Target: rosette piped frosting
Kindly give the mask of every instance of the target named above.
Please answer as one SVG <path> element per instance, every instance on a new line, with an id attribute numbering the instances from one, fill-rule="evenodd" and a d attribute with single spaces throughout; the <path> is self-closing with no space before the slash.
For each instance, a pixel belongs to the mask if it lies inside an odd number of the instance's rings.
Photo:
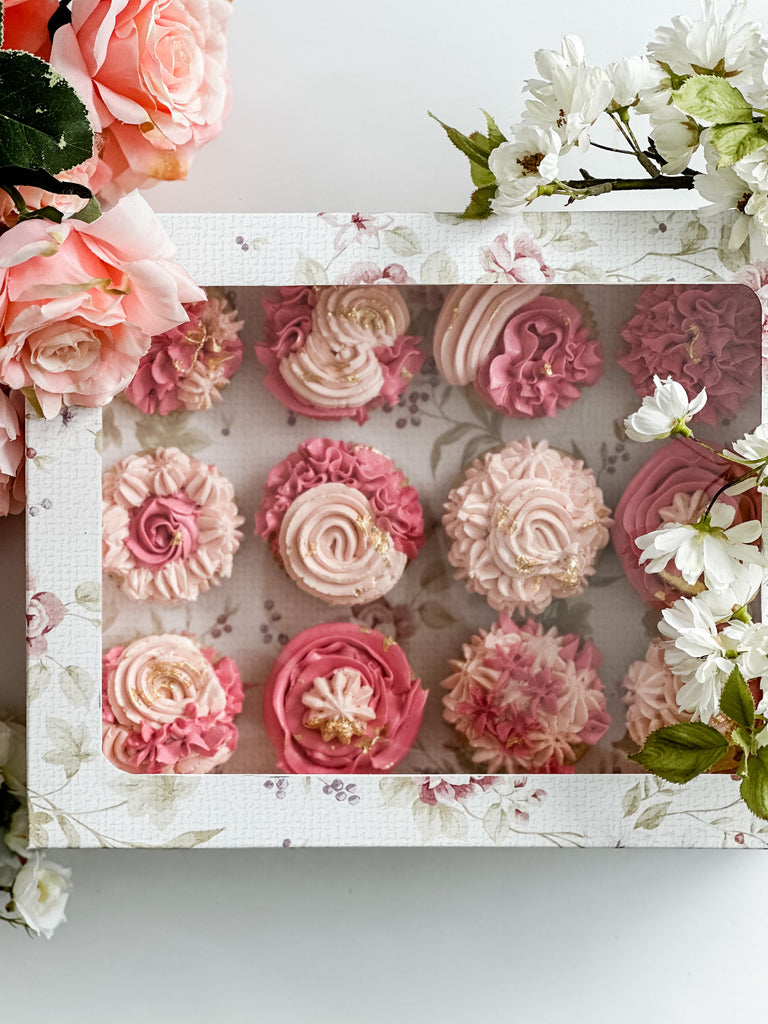
<path id="1" fill-rule="evenodd" d="M 242 710 L 243 690 L 237 666 L 231 658 L 221 656 L 213 649 L 200 646 L 193 637 L 177 634 L 141 637 L 128 645 L 111 648 L 103 657 L 102 692 L 102 728 L 104 753 L 115 766 L 130 773 L 169 774 L 199 774 L 211 771 L 229 758 L 237 745 L 238 734 L 233 717 Z"/>
<path id="2" fill-rule="evenodd" d="M 256 532 L 268 541 L 277 560 L 302 590 L 333 605 L 355 605 L 377 600 L 396 584 L 407 564 L 424 542 L 424 524 L 417 493 L 387 457 L 368 447 L 318 438 L 308 441 L 270 471 L 261 508 L 256 517 Z"/>
<path id="3" fill-rule="evenodd" d="M 239 527 L 243 522 L 235 504 L 232 485 L 216 468 L 193 459 L 176 448 L 159 448 L 149 453 L 133 455 L 124 459 L 103 476 L 102 535 L 103 569 L 126 595 L 136 600 L 170 604 L 192 600 L 231 573 L 233 558 L 242 537 Z"/>
<path id="4" fill-rule="evenodd" d="M 596 554 L 608 543 L 611 518 L 592 472 L 584 467 L 583 462 L 549 447 L 545 440 L 534 444 L 529 439 L 511 442 L 498 452 L 489 452 L 471 464 L 462 483 L 449 493 L 442 522 L 452 543 L 448 553 L 449 562 L 457 569 L 456 577 L 465 580 L 468 591 L 484 595 L 493 609 L 508 613 L 541 613 L 554 598 L 575 596 L 582 593 L 595 569 Z"/>
<path id="5" fill-rule="evenodd" d="M 367 418 L 369 408 L 384 404 L 393 406 L 421 365 L 425 356 L 417 350 L 420 338 L 406 335 L 411 318 L 405 301 L 396 287 L 361 285 L 344 287 L 288 287 L 279 289 L 276 296 L 264 302 L 267 315 L 264 342 L 256 347 L 257 357 L 267 369 L 265 385 L 282 403 L 295 412 L 321 419 L 353 418 L 362 424 Z"/>

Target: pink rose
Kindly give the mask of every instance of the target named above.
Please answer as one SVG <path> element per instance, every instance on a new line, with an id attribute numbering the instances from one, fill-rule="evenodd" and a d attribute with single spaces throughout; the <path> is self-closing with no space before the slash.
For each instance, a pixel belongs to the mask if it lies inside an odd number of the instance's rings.
<path id="1" fill-rule="evenodd" d="M 205 301 L 184 305 L 189 319 L 187 323 L 152 338 L 150 349 L 141 359 L 138 370 L 125 392 L 126 399 L 145 413 L 166 415 L 183 407 L 191 411 L 210 407 L 212 402 L 220 399 L 220 393 L 240 366 L 242 359 L 242 345 L 237 333 L 242 326 L 235 311 L 226 309 L 223 299 L 211 298 Z"/>
<path id="2" fill-rule="evenodd" d="M 122 0 L 117 4 L 94 0 L 77 0 L 72 7 L 72 23 L 59 28 L 52 41 L 51 64 L 73 84 L 87 104 L 96 131 L 102 134 L 102 158 L 113 171 L 112 191 L 126 192 L 156 180 L 185 179 L 192 155 L 219 133 L 229 109 L 230 86 L 227 68 L 226 31 L 231 14 L 231 4 L 224 0 Z"/>
<path id="3" fill-rule="evenodd" d="M 29 220 L 0 236 L 0 381 L 13 388 L 33 387 L 46 418 L 56 416 L 64 403 L 93 407 L 104 405 L 132 379 L 152 337 L 187 320 L 182 301 L 198 301 L 203 294 L 181 268 L 172 261 L 173 247 L 150 207 L 136 194 L 126 197 L 91 225 L 71 220 L 58 225 L 42 220 Z"/>
<path id="4" fill-rule="evenodd" d="M 129 535 L 124 544 L 132 554 L 136 565 L 157 570 L 171 561 L 188 559 L 196 552 L 199 532 L 197 520 L 201 510 L 198 505 L 181 492 L 172 495 L 149 498 L 140 506 L 131 510 L 129 514 Z"/>
<path id="5" fill-rule="evenodd" d="M 515 237 L 511 248 L 507 234 L 500 234 L 487 246 L 482 246 L 479 251 L 481 265 L 487 272 L 480 280 L 484 282 L 515 282 L 525 284 L 541 284 L 554 280 L 554 272 L 545 264 L 541 248 L 534 241 L 530 235 L 522 234 Z"/>
<path id="6" fill-rule="evenodd" d="M 34 54 L 47 61 L 50 57 L 51 43 L 48 31 L 48 23 L 59 7 L 58 0 L 3 0 L 3 37 L 2 48 L 9 50 L 23 50 Z"/>
<path id="7" fill-rule="evenodd" d="M 357 489 L 367 498 L 376 514 L 376 526 L 391 536 L 395 549 L 413 559 L 425 542 L 423 517 L 416 489 L 407 483 L 404 476 L 385 455 L 366 446 L 321 438 L 315 438 L 301 444 L 297 450 L 272 468 L 267 478 L 264 498 L 255 518 L 255 532 L 268 540 L 275 554 L 279 554 L 279 536 L 283 518 L 292 504 L 300 495 L 321 484 L 338 483 Z"/>
<path id="8" fill-rule="evenodd" d="M 475 382 L 476 391 L 491 406 L 514 418 L 554 416 L 559 409 L 566 408 L 579 398 L 581 387 L 592 386 L 600 379 L 603 369 L 602 347 L 599 341 L 591 338 L 578 310 L 568 300 L 547 296 L 539 296 L 514 312 L 507 322 L 488 358 L 479 366 Z"/>
<path id="9" fill-rule="evenodd" d="M 24 433 L 25 405 L 23 395 L 16 391 L 8 392 L 0 386 L 0 516 L 21 512 L 25 506 L 24 461 L 25 456 Z"/>
<path id="10" fill-rule="evenodd" d="M 636 303 L 636 314 L 622 327 L 622 335 L 629 347 L 629 352 L 618 358 L 619 364 L 630 373 L 633 386 L 641 397 L 654 393 L 653 376 L 674 377 L 691 396 L 706 387 L 708 400 L 698 418 L 713 425 L 720 418 L 733 414 L 760 378 L 761 334 L 761 312 L 758 299 L 745 288 L 731 285 L 663 285 L 645 287 Z"/>
<path id="11" fill-rule="evenodd" d="M 703 588 L 687 586 L 672 561 L 661 574 L 648 574 L 639 563 L 641 552 L 635 543 L 636 538 L 661 527 L 665 521 L 692 521 L 697 518 L 708 500 L 724 482 L 739 475 L 739 468 L 688 440 L 679 438 L 668 441 L 650 457 L 628 484 L 615 510 L 612 540 L 628 579 L 643 599 L 657 609 L 666 607 L 683 594 L 688 596 Z M 751 490 L 735 497 L 723 496 L 717 500 L 727 502 L 737 508 L 735 523 L 760 518 L 760 505 L 755 491 Z"/>
<path id="12" fill-rule="evenodd" d="M 29 656 L 39 657 L 47 652 L 46 634 L 60 624 L 66 614 L 66 607 L 52 592 L 39 592 L 32 595 L 28 601 L 26 613 L 26 628 L 27 652 Z"/>
<path id="13" fill-rule="evenodd" d="M 242 710 L 243 689 L 238 669 L 233 659 L 219 655 L 214 649 L 200 646 L 193 637 L 177 634 L 141 637 L 124 647 L 115 647 L 103 654 L 102 689 L 102 732 L 104 754 L 119 768 L 130 773 L 197 774 L 211 771 L 229 758 L 237 745 L 238 731 L 232 719 Z"/>
<path id="14" fill-rule="evenodd" d="M 268 677 L 264 699 L 264 718 L 267 731 L 276 750 L 280 771 L 299 773 L 382 773 L 391 770 L 408 752 L 418 733 L 428 692 L 420 688 L 420 680 L 412 677 L 410 666 L 400 647 L 379 633 L 354 624 L 338 623 L 310 627 L 292 639 L 280 654 Z"/>
<path id="15" fill-rule="evenodd" d="M 316 293 L 313 288 L 302 286 L 288 286 L 278 288 L 275 298 L 262 300 L 266 316 L 264 344 L 256 347 L 257 356 L 263 364 L 269 366 L 273 356 L 279 360 L 302 347 L 312 328 L 312 312 L 316 304 Z"/>

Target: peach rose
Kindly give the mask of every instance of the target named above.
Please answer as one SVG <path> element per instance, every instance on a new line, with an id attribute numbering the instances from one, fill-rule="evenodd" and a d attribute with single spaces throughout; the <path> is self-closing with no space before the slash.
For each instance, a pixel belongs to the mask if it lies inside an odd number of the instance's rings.
<path id="1" fill-rule="evenodd" d="M 151 184 L 153 180 L 185 179 L 192 154 L 218 134 L 229 109 L 230 93 L 225 32 L 232 12 L 228 0 L 124 0 L 119 4 L 80 0 L 72 6 L 72 23 L 61 27 L 54 36 L 51 52 L 51 64 L 70 81 L 87 103 L 96 131 L 101 133 L 103 145 L 102 157 L 113 173 L 112 189 L 121 192 Z"/>
<path id="2" fill-rule="evenodd" d="M 63 403 L 94 407 L 104 405 L 130 382 L 152 337 L 188 320 L 182 302 L 200 301 L 204 294 L 172 259 L 174 248 L 148 204 L 136 194 L 126 197 L 91 225 L 71 220 L 58 225 L 40 220 L 25 221 L 0 237 L 0 382 L 16 389 L 33 388 L 46 418 L 58 415 Z"/>
<path id="3" fill-rule="evenodd" d="M 48 21 L 57 11 L 59 6 L 57 0 L 3 0 L 3 49 L 20 50 L 28 51 L 45 60 L 50 58 L 51 43 L 48 32 Z"/>

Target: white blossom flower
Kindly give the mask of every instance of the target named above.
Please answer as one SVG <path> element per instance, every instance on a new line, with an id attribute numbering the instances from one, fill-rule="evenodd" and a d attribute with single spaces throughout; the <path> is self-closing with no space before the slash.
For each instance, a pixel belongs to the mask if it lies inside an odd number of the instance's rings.
<path id="1" fill-rule="evenodd" d="M 749 229 L 752 259 L 757 259 L 765 256 L 768 251 L 768 192 L 754 191 L 744 207 L 744 213 L 750 218 Z"/>
<path id="2" fill-rule="evenodd" d="M 656 90 L 641 94 L 637 108 L 637 113 L 644 113 L 650 116 L 651 127 L 650 134 L 658 152 L 665 162 L 661 170 L 668 174 L 678 174 L 686 168 L 700 145 L 701 130 L 694 118 L 682 112 L 672 103 L 671 86 L 668 78 L 662 78 Z"/>
<path id="3" fill-rule="evenodd" d="M 28 849 L 28 833 L 29 829 L 27 807 L 21 804 L 13 813 L 8 827 L 3 838 L 7 848 L 16 854 L 25 858 L 29 856 Z"/>
<path id="4" fill-rule="evenodd" d="M 768 679 L 768 624 L 758 623 L 745 623 L 736 621 L 729 624 L 723 632 L 725 641 L 737 652 L 736 664 L 745 680 L 759 679 L 762 687 L 765 692 L 765 683 Z"/>
<path id="5" fill-rule="evenodd" d="M 751 543 L 760 537 L 763 528 L 756 519 L 732 526 L 736 508 L 723 502 L 717 502 L 710 513 L 695 524 L 665 523 L 663 527 L 637 538 L 636 543 L 641 550 L 640 563 L 647 562 L 645 568 L 648 573 L 662 572 L 671 558 L 686 582 L 692 585 L 703 575 L 706 588 L 718 591 L 730 586 L 742 571 L 745 563 L 765 564 L 761 552 Z"/>
<path id="6" fill-rule="evenodd" d="M 724 450 L 722 454 L 730 460 L 746 467 L 754 469 L 757 485 L 764 490 L 768 484 L 768 425 L 760 423 L 752 433 L 748 433 L 742 438 L 733 443 L 733 451 Z"/>
<path id="7" fill-rule="evenodd" d="M 681 434 L 689 437 L 691 432 L 687 425 L 690 419 L 704 407 L 707 399 L 706 389 L 702 389 L 700 393 L 690 400 L 683 386 L 670 377 L 663 381 L 655 374 L 654 379 L 655 390 L 653 395 L 644 397 L 640 409 L 625 419 L 624 424 L 626 436 L 631 440 L 639 442 L 648 442 L 666 438 L 673 434 Z"/>
<path id="8" fill-rule="evenodd" d="M 536 66 L 542 78 L 526 81 L 526 87 L 533 98 L 526 101 L 524 120 L 548 131 L 557 131 L 564 152 L 575 144 L 585 151 L 589 145 L 589 129 L 611 102 L 614 86 L 604 69 L 586 65 L 583 48 L 578 37 L 564 37 L 561 53 L 549 50 L 538 50 L 535 56 Z"/>
<path id="9" fill-rule="evenodd" d="M 765 57 L 764 45 L 758 24 L 745 22 L 746 0 L 736 0 L 720 18 L 715 0 L 702 0 L 702 17 L 697 21 L 684 16 L 673 17 L 671 25 L 659 27 L 656 32 L 656 39 L 648 45 L 649 52 L 656 61 L 667 66 L 677 75 L 708 74 L 714 73 L 727 76 L 729 81 L 746 94 L 752 90 L 762 79 Z"/>
<path id="10" fill-rule="evenodd" d="M 730 249 L 739 249 L 750 235 L 751 217 L 745 212 L 752 195 L 752 188 L 741 178 L 733 167 L 717 167 L 718 156 L 711 146 L 705 144 L 706 172 L 697 174 L 694 179 L 694 185 L 699 194 L 711 204 L 704 212 L 708 214 L 720 214 L 735 210 L 735 216 L 728 243 Z"/>
<path id="11" fill-rule="evenodd" d="M 657 79 L 656 71 L 646 56 L 632 56 L 609 64 L 605 70 L 608 78 L 612 84 L 613 93 L 611 106 L 620 109 L 636 105 L 639 101 L 639 96 L 655 86 Z"/>
<path id="12" fill-rule="evenodd" d="M 558 160 L 560 152 L 560 139 L 554 131 L 547 131 L 532 125 L 522 124 L 513 129 L 511 140 L 502 144 L 492 151 L 489 158 L 489 168 L 495 177 L 498 191 L 492 204 L 495 212 L 502 213 L 521 208 L 536 195 L 540 186 L 549 184 L 556 179 L 558 172 Z"/>
<path id="13" fill-rule="evenodd" d="M 746 609 L 758 594 L 762 585 L 764 573 L 762 565 L 751 563 L 744 566 L 742 570 L 729 586 L 720 591 L 706 590 L 696 596 L 694 601 L 707 607 L 715 622 L 720 623 L 729 622 L 735 614 L 741 613 L 742 609 Z"/>
<path id="14" fill-rule="evenodd" d="M 678 706 L 692 714 L 693 720 L 707 721 L 718 712 L 721 691 L 733 668 L 733 659 L 728 657 L 729 652 L 715 619 L 707 605 L 696 598 L 681 598 L 669 608 L 662 611 L 662 621 L 659 626 L 660 633 L 672 642 L 663 644 L 665 661 L 672 672 L 684 681 L 677 695 Z"/>
<path id="15" fill-rule="evenodd" d="M 71 871 L 47 860 L 37 851 L 31 851 L 28 859 L 17 874 L 13 887 L 11 896 L 17 915 L 32 933 L 50 938 L 57 926 L 65 920 L 65 909 L 71 887 L 70 882 Z"/>
<path id="16" fill-rule="evenodd" d="M 733 164 L 733 169 L 744 182 L 751 187 L 754 192 L 768 192 L 768 144 Z"/>

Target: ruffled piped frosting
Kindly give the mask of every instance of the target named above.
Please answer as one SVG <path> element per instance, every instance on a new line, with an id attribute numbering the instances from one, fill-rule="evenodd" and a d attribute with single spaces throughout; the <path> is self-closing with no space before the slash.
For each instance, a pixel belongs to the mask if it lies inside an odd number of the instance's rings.
<path id="1" fill-rule="evenodd" d="M 623 680 L 624 702 L 627 706 L 627 729 L 631 739 L 639 746 L 643 745 L 651 732 L 668 725 L 690 721 L 691 715 L 681 710 L 677 703 L 677 694 L 684 681 L 671 672 L 666 663 L 660 641 L 654 639 L 648 647 L 644 659 L 632 662 Z"/>
<path id="2" fill-rule="evenodd" d="M 483 594 L 493 609 L 508 613 L 541 613 L 554 598 L 575 596 L 582 593 L 595 569 L 596 554 L 608 543 L 611 517 L 593 475 L 580 461 L 549 447 L 544 440 L 534 445 L 529 439 L 511 442 L 499 452 L 490 452 L 470 465 L 463 483 L 448 494 L 443 523 L 452 543 L 447 556 L 469 591 Z"/>

